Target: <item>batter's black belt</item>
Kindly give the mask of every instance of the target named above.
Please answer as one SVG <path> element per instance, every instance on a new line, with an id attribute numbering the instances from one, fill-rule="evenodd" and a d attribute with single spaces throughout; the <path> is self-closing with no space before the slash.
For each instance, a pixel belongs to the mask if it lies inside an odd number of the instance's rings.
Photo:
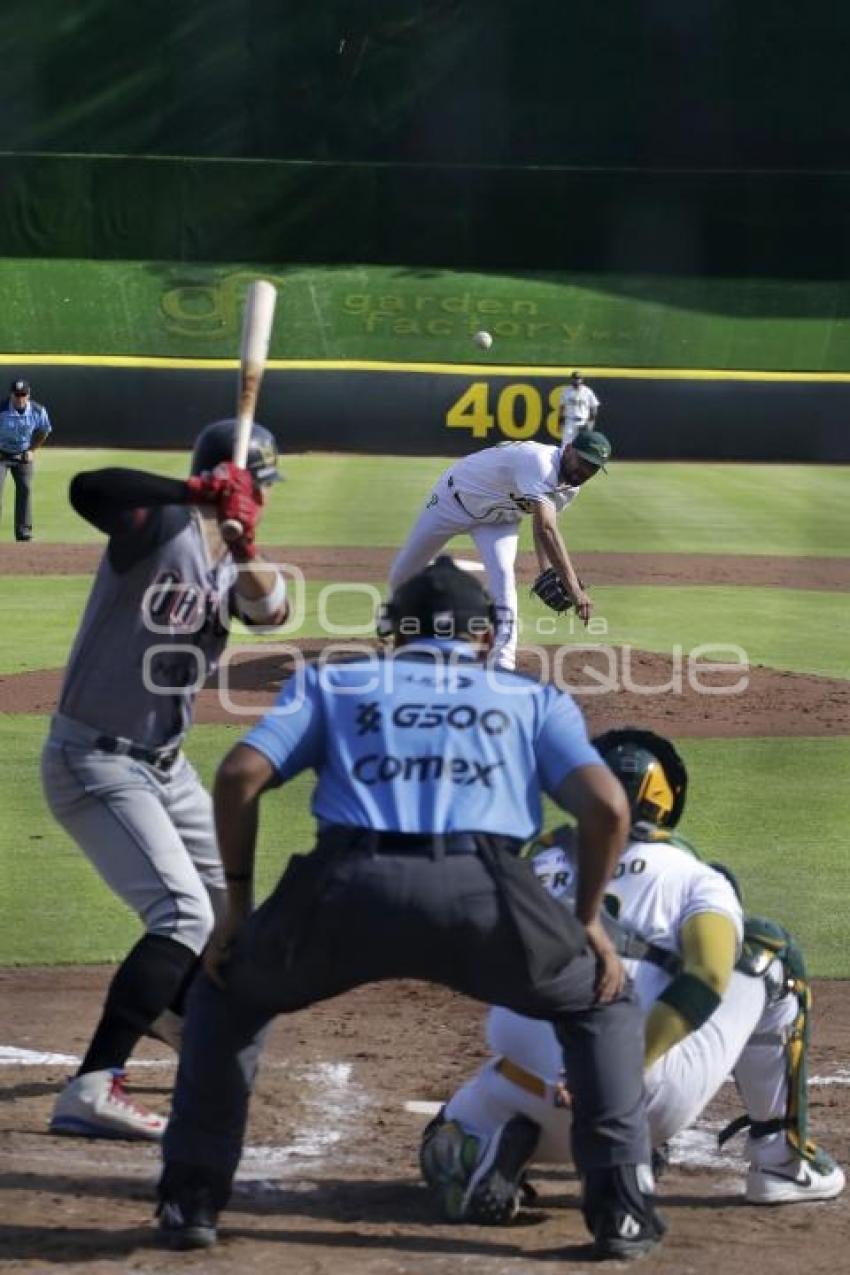
<path id="1" fill-rule="evenodd" d="M 180 746 L 157 750 L 145 748 L 123 739 L 100 734 L 94 741 L 94 748 L 112 754 L 125 755 L 135 760 L 142 761 L 158 770 L 167 771 L 172 767 L 180 752 Z"/>
<path id="2" fill-rule="evenodd" d="M 345 826 L 332 826 L 322 830 L 319 839 L 319 847 L 340 847 L 363 850 L 376 855 L 416 855 L 437 858 L 447 856 L 478 853 L 484 843 L 503 848 L 516 855 L 524 844 L 522 840 L 483 832 L 452 832 L 443 834 L 425 833 L 408 833 L 393 831 L 381 831 Z"/>

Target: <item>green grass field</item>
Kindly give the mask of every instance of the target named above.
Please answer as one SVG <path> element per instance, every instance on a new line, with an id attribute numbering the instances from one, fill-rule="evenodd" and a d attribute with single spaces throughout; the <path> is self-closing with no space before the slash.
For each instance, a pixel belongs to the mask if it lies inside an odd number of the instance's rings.
<path id="1" fill-rule="evenodd" d="M 844 556 L 850 544 L 850 466 L 620 462 L 592 481 L 561 525 L 569 547 L 578 550 Z M 399 545 L 438 474 L 449 463 L 446 459 L 308 454 L 282 457 L 282 470 L 288 481 L 274 491 L 263 523 L 263 540 L 275 545 Z M 40 541 L 93 542 L 103 538 L 68 507 L 66 496 L 69 479 L 79 469 L 115 465 L 143 467 L 175 477 L 188 473 L 187 453 L 80 450 L 47 447 L 38 458 L 36 528 Z M 525 524 L 520 545 L 531 548 L 530 531 Z M 6 535 L 11 511 L 4 510 Z"/>
<path id="2" fill-rule="evenodd" d="M 850 770 L 850 739 L 679 739 L 692 774 L 691 801 L 682 827 L 710 857 L 725 860 L 741 875 L 750 908 L 774 914 L 803 938 L 814 974 L 850 977 L 850 959 L 832 903 L 846 872 L 847 774 Z M 850 545 L 850 471 L 847 467 L 729 466 L 622 464 L 592 484 L 561 524 L 572 549 L 590 549 L 838 556 Z M 50 819 L 41 797 L 38 762 L 46 718 L 0 716 L 0 728 L 7 762 L 0 825 L 0 963 L 113 961 L 124 952 L 138 931 L 138 924 L 100 883 L 82 856 Z M 669 652 L 675 643 L 733 642 L 744 647 L 751 660 L 785 669 L 847 677 L 845 597 L 837 594 L 752 588 L 612 587 L 594 589 L 599 614 L 608 622 L 604 639 Z M 442 460 L 293 456 L 283 463 L 290 481 L 274 493 L 262 538 L 294 549 L 304 545 L 398 545 Z M 64 664 L 89 582 L 81 576 L 32 579 L 24 575 L 0 577 L 4 624 L 0 628 L 0 674 Z M 138 465 L 177 475 L 186 472 L 186 455 L 46 450 L 37 479 L 37 534 L 40 541 L 79 542 L 100 540 L 65 504 L 68 478 L 77 469 L 109 464 Z M 311 844 L 310 777 L 303 777 L 264 803 L 259 878 L 261 894 L 268 889 L 288 854 Z M 240 727 L 196 727 L 187 750 L 208 780 Z M 361 595 L 338 599 L 332 615 L 339 624 L 369 624 L 371 604 Z M 316 635 L 316 580 L 308 589 L 305 627 L 298 636 Z M 531 623 L 543 613 L 524 600 L 524 619 Z M 8 509 L 2 535 L 9 537 Z"/>
<path id="3" fill-rule="evenodd" d="M 718 740 L 678 740 L 689 767 L 692 799 L 681 828 L 709 857 L 726 862 L 739 874 L 751 910 L 778 916 L 804 938 L 812 970 L 822 976 L 850 976 L 843 921 L 827 903 L 846 874 L 845 798 L 837 779 L 850 768 L 850 744 L 846 739 Z M 138 922 L 102 884 L 80 852 L 52 820 L 43 801 L 38 780 L 39 758 L 47 723 L 45 717 L 0 717 L 0 738 L 7 761 L 0 840 L 3 889 L 0 895 L 0 964 L 101 962 L 119 960 L 139 933 Z M 303 776 L 263 802 L 258 861 L 258 894 L 269 890 L 290 852 L 310 848 L 313 823 L 309 814 L 310 776 Z M 238 727 L 195 727 L 186 751 L 205 779 L 210 781 L 218 761 L 242 734 Z M 548 806 L 547 827 L 559 822 L 559 812 Z"/>
<path id="4" fill-rule="evenodd" d="M 741 663 L 745 655 L 749 664 L 766 665 L 785 670 L 837 677 L 849 677 L 845 623 L 847 606 L 844 595 L 820 591 L 725 587 L 652 587 L 602 586 L 592 589 L 595 605 L 593 628 L 588 636 L 576 621 L 562 623 L 559 632 L 576 642 L 623 644 L 669 654 L 679 645 L 685 653 L 700 647 L 736 647 L 737 651 L 703 651 L 699 658 Z M 4 626 L 0 633 L 0 674 L 63 666 L 88 594 L 90 579 L 84 576 L 22 577 L 7 577 L 0 586 L 4 603 L 35 638 L 22 645 L 18 630 Z M 335 587 L 325 604 L 325 614 L 332 624 L 353 636 L 371 635 L 376 604 L 383 596 L 380 585 Z M 304 591 L 304 620 L 293 619 L 278 635 L 257 638 L 239 629 L 239 642 L 262 645 L 327 635 L 318 615 L 318 597 L 332 581 L 310 580 Z M 522 594 L 520 608 L 524 643 L 551 643 L 550 614 L 536 601 Z M 52 601 L 49 610 L 44 605 L 47 590 Z M 297 550 L 290 556 L 297 566 Z"/>

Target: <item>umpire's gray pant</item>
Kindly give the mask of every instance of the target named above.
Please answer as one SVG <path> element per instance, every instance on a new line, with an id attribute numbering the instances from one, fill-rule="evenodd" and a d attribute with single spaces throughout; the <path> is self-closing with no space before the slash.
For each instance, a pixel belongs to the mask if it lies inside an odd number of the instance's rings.
<path id="1" fill-rule="evenodd" d="M 29 540 L 32 534 L 32 481 L 34 467 L 32 463 L 0 457 L 0 510 L 2 506 L 2 495 L 7 473 L 11 473 L 15 488 L 14 527 L 16 540 Z"/>
<path id="2" fill-rule="evenodd" d="M 187 1167 L 208 1175 L 222 1207 L 240 1158 L 250 1094 L 258 1064 L 261 1032 L 275 1015 L 294 1011 L 363 984 L 393 978 L 411 978 L 440 983 L 459 992 L 553 1022 L 565 1053 L 573 1102 L 573 1160 L 580 1171 L 649 1161 L 649 1144 L 643 1094 L 643 1028 L 641 1011 L 630 988 L 613 1003 L 594 1002 L 595 958 L 587 946 L 565 964 L 533 975 L 516 926 L 490 865 L 476 852 L 434 859 L 423 855 L 371 853 L 357 849 L 343 854 L 295 856 L 275 891 L 246 923 L 226 973 L 224 991 L 200 974 L 190 994 L 172 1115 L 164 1140 L 165 1170 Z M 545 896 L 529 865 L 530 886 Z"/>

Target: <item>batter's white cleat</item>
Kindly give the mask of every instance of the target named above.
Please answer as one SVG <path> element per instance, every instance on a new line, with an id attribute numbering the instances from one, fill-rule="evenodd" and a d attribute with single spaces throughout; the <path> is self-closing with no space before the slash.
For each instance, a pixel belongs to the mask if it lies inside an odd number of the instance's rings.
<path id="1" fill-rule="evenodd" d="M 794 1156 L 781 1163 L 758 1165 L 752 1164 L 747 1174 L 745 1197 L 748 1203 L 764 1205 L 822 1201 L 834 1198 L 843 1191 L 845 1184 L 845 1173 L 826 1152 L 818 1147 L 812 1159 Z"/>
<path id="2" fill-rule="evenodd" d="M 70 1080 L 56 1101 L 49 1127 L 50 1133 L 93 1138 L 161 1140 L 167 1123 L 165 1118 L 147 1109 L 129 1098 L 124 1089 L 125 1072 L 121 1069 L 109 1069 L 86 1073 Z"/>

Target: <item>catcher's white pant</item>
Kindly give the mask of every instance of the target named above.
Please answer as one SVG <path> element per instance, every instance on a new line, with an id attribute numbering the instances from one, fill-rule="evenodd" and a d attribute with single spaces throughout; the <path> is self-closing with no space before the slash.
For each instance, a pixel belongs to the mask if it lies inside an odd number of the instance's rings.
<path id="1" fill-rule="evenodd" d="M 42 755 L 42 781 L 47 802 L 55 819 L 77 843 L 108 886 L 141 918 L 148 932 L 168 937 L 201 954 L 216 918 L 224 909 L 227 891 L 216 841 L 211 800 L 195 771 L 182 753 L 166 773 L 125 755 L 105 753 L 92 747 L 97 731 L 56 714 Z"/>
<path id="2" fill-rule="evenodd" d="M 732 1072 L 750 1118 L 761 1121 L 785 1114 L 788 1099 L 786 1053 L 787 1031 L 797 1015 L 797 1000 L 792 994 L 767 1006 L 765 981 L 735 972 L 720 1006 L 706 1023 L 662 1057 L 646 1075 L 647 1110 L 652 1145 L 657 1147 L 692 1124 Z M 571 1111 L 556 1104 L 556 1085 L 561 1074 L 562 1056 L 551 1025 L 500 1009 L 492 1010 L 488 1022 L 488 1041 L 496 1056 L 454 1094 L 446 1106 L 445 1115 L 478 1136 L 490 1136 L 512 1116 L 521 1112 L 536 1122 L 542 1131 L 534 1162 L 561 1163 L 570 1156 Z M 497 1069 L 501 1058 L 507 1058 L 545 1082 L 546 1093 L 541 1097 L 509 1079 Z M 764 1152 L 782 1133 L 758 1143 Z"/>
<path id="3" fill-rule="evenodd" d="M 438 481 L 425 506 L 390 568 L 389 583 L 391 591 L 426 568 L 447 542 L 457 535 L 470 534 L 481 556 L 490 592 L 497 612 L 497 625 L 494 646 L 494 664 L 512 670 L 516 662 L 518 607 L 515 567 L 521 521 L 489 523 L 472 518 L 457 502 L 444 474 Z"/>

